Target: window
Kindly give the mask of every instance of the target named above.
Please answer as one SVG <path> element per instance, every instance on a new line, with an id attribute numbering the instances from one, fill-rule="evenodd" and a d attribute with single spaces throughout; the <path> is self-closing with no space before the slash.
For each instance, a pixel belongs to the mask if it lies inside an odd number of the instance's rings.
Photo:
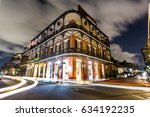
<path id="1" fill-rule="evenodd" d="M 77 39 L 76 40 L 76 47 L 77 49 L 81 49 L 81 41 Z"/>
<path id="2" fill-rule="evenodd" d="M 94 49 L 94 54 L 96 57 L 96 52 L 97 50 L 94 46 L 93 51 Z"/>
<path id="3" fill-rule="evenodd" d="M 90 46 L 88 43 L 87 48 L 88 53 L 92 52 L 91 51 L 91 44 Z"/>
<path id="4" fill-rule="evenodd" d="M 61 50 L 61 44 L 59 42 L 56 46 L 55 51 L 56 49 L 56 53 L 57 52 Z"/>
<path id="5" fill-rule="evenodd" d="M 53 52 L 53 46 L 49 48 L 49 54 L 52 54 Z"/>
<path id="6" fill-rule="evenodd" d="M 70 43 L 69 39 L 67 40 L 65 40 L 64 43 L 64 49 L 68 49 L 69 47 L 69 43 Z"/>
<path id="7" fill-rule="evenodd" d="M 87 21 L 86 22 L 85 20 L 84 25 L 87 25 Z"/>
<path id="8" fill-rule="evenodd" d="M 45 55 L 48 55 L 48 48 L 46 48 L 45 51 Z"/>
<path id="9" fill-rule="evenodd" d="M 100 58 L 103 58 L 103 54 L 101 50 L 100 53 Z"/>

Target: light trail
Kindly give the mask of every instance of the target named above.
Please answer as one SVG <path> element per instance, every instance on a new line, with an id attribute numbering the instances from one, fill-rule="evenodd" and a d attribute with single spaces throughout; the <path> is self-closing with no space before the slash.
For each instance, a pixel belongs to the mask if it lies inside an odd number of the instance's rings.
<path id="1" fill-rule="evenodd" d="M 34 87 L 38 84 L 38 81 L 31 79 L 30 80 L 34 82 L 33 84 L 28 86 L 17 89 L 12 91 L 1 94 L 0 95 L 0 99 L 2 99 L 15 94 L 18 93 L 28 90 Z M 24 79 L 26 79 L 25 77 Z"/>
<path id="2" fill-rule="evenodd" d="M 17 79 L 21 82 L 19 84 L 7 87 L 3 88 L 0 89 L 0 93 L 10 90 L 13 90 L 18 88 L 26 84 L 28 82 L 26 80 L 22 79 Z"/>
<path id="3" fill-rule="evenodd" d="M 91 85 L 96 86 L 100 86 L 112 88 L 117 88 L 126 89 L 135 90 L 139 90 L 150 91 L 150 87 L 146 87 L 134 86 L 127 86 L 119 85 L 105 84 L 88 84 Z"/>

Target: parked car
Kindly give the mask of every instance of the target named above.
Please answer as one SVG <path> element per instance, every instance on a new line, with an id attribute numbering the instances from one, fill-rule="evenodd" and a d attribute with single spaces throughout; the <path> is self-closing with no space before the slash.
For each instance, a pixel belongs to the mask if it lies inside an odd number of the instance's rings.
<path id="1" fill-rule="evenodd" d="M 135 78 L 145 80 L 149 79 L 149 76 L 147 72 L 141 72 L 137 73 L 137 75 L 135 77 Z"/>

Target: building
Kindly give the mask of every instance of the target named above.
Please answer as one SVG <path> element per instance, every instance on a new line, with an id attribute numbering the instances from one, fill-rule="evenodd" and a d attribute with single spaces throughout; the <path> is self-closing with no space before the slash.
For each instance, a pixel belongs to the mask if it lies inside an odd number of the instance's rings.
<path id="1" fill-rule="evenodd" d="M 56 80 L 60 79 L 65 80 L 75 80 L 79 81 L 84 80 L 89 80 L 93 81 L 98 80 L 102 80 L 102 78 L 107 78 L 112 77 L 111 68 L 112 63 L 111 60 L 111 55 L 110 51 L 109 40 L 107 36 L 98 28 L 95 20 L 89 15 L 78 5 L 78 10 L 70 10 L 65 12 L 47 27 L 44 30 L 28 43 L 24 47 L 22 62 L 22 66 L 24 70 L 24 74 L 27 76 L 34 77 L 48 78 Z"/>
<path id="2" fill-rule="evenodd" d="M 148 72 L 150 73 L 150 5 L 149 3 L 148 10 L 148 38 L 147 43 L 145 48 L 141 48 L 143 49 L 141 50 L 143 55 L 144 60 L 146 67 L 145 67 Z"/>
<path id="3" fill-rule="evenodd" d="M 22 69 L 20 65 L 21 65 L 22 54 L 20 53 L 16 53 L 18 54 L 13 55 L 9 61 L 4 64 L 1 68 L 1 71 L 5 72 L 4 73 L 4 74 L 9 75 L 18 75 L 18 76 L 22 74 Z"/>

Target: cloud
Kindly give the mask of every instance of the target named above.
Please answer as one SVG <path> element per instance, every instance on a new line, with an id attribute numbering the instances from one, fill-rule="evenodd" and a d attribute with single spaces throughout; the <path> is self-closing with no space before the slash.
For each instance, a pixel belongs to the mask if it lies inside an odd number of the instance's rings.
<path id="1" fill-rule="evenodd" d="M 6 61 L 10 60 L 10 58 L 14 55 L 12 53 L 8 53 L 6 52 L 0 51 L 0 66 L 2 66 Z"/>
<path id="2" fill-rule="evenodd" d="M 98 23 L 99 28 L 110 37 L 110 41 L 111 40 L 115 37 L 120 36 L 123 32 L 127 30 L 127 26 L 132 23 L 144 16 L 147 11 L 147 0 L 85 0 L 32 0 L 0 0 L 0 39 L 4 40 L 0 42 L 0 50 L 8 52 L 16 53 L 17 52 L 21 52 L 22 50 L 20 47 L 22 46 L 30 40 L 32 39 L 49 24 L 53 21 L 64 12 L 67 10 L 72 9 L 77 9 L 77 5 L 80 4 Z M 10 49 L 10 46 L 14 47 L 12 48 L 14 49 Z M 133 57 L 132 53 L 130 56 Z M 9 42 L 9 47 L 8 45 Z"/>
<path id="3" fill-rule="evenodd" d="M 136 53 L 130 53 L 122 50 L 122 48 L 117 44 L 112 44 L 110 45 L 111 49 L 111 53 L 114 58 L 115 59 L 121 62 L 123 62 L 125 60 L 128 62 L 133 63 L 137 63 L 135 64 L 139 63 L 139 58 L 137 56 L 139 55 Z"/>
<path id="4" fill-rule="evenodd" d="M 94 2 L 90 0 L 86 1 L 85 1 L 80 5 L 84 5 L 83 6 L 90 15 L 99 22 L 100 22 L 98 25 L 102 31 L 104 31 L 110 38 L 111 41 L 114 37 L 119 36 L 125 31 L 127 30 L 127 26 L 132 23 L 133 23 L 137 20 L 141 18 L 147 11 L 148 0 L 94 0 Z"/>
<path id="5" fill-rule="evenodd" d="M 1 43 L 0 50 L 6 51 L 5 52 L 13 53 L 22 52 L 19 50 L 22 50 L 23 46 L 13 43 L 0 39 L 0 45 Z"/>

